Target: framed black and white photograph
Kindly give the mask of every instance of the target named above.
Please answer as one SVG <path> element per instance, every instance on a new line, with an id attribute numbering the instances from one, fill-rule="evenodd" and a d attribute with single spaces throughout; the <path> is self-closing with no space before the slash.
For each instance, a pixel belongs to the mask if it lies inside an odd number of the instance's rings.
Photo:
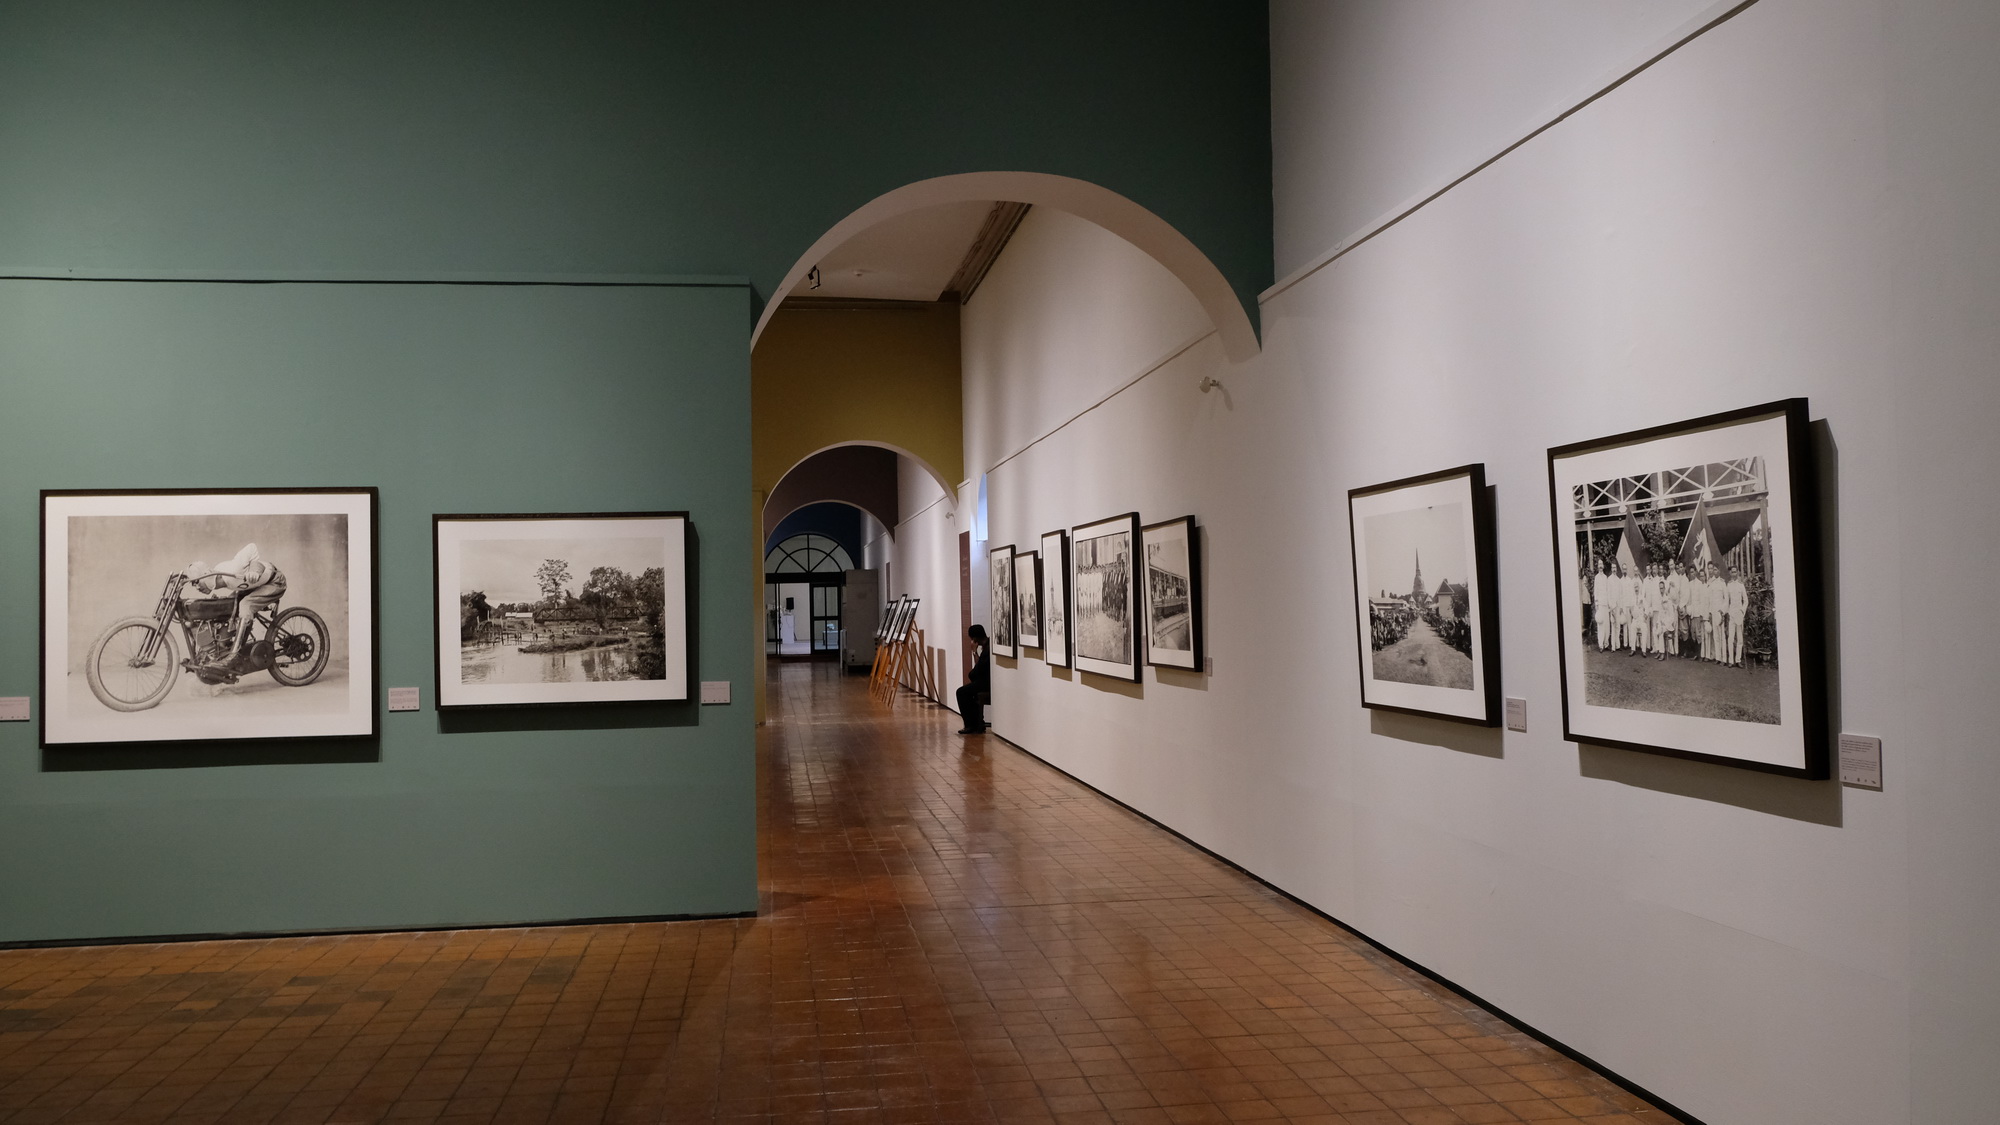
<path id="1" fill-rule="evenodd" d="M 373 488 L 196 490 L 48 491 L 42 492 L 42 746 L 218 740 L 368 737 L 378 733 L 376 701 L 376 492 Z"/>
<path id="2" fill-rule="evenodd" d="M 1077 670 L 1137 682 L 1141 679 L 1139 618 L 1141 613 L 1136 558 L 1141 535 L 1138 513 L 1129 513 L 1071 529 L 1071 637 Z"/>
<path id="3" fill-rule="evenodd" d="M 1152 666 L 1201 670 L 1203 657 L 1199 552 L 1196 525 L 1192 516 L 1144 526 L 1141 533 L 1145 570 L 1146 662 Z"/>
<path id="4" fill-rule="evenodd" d="M 1069 626 L 1070 613 L 1069 574 L 1070 562 L 1067 533 L 1059 530 L 1043 534 L 1041 538 L 1042 574 L 1041 598 L 1043 655 L 1049 665 L 1068 668 L 1072 659 Z"/>
<path id="5" fill-rule="evenodd" d="M 1828 747 L 1817 511 L 1805 399 L 1792 399 L 1549 450 L 1566 738 L 1810 778 L 1827 777 Z"/>
<path id="6" fill-rule="evenodd" d="M 478 707 L 681 701 L 690 699 L 692 671 L 688 578 L 688 519 L 684 512 L 434 516 L 437 706 L 441 710 Z"/>
<path id="7" fill-rule="evenodd" d="M 1014 587 L 1016 603 L 1016 640 L 1021 649 L 1039 649 L 1043 647 L 1043 612 L 1041 608 L 1041 561 L 1038 551 L 1017 552 L 1014 556 Z"/>
<path id="8" fill-rule="evenodd" d="M 1349 510 L 1361 693 L 1364 707 L 1434 716 L 1490 726 L 1500 724 L 1500 698 L 1495 555 L 1491 513 L 1482 465 L 1476 464 L 1350 490 Z"/>
<path id="9" fill-rule="evenodd" d="M 1012 545 L 988 548 L 989 573 L 990 621 L 988 626 L 990 651 L 995 656 L 1018 658 L 1019 648 L 1016 630 L 1016 615 L 1013 560 L 1015 551 Z"/>

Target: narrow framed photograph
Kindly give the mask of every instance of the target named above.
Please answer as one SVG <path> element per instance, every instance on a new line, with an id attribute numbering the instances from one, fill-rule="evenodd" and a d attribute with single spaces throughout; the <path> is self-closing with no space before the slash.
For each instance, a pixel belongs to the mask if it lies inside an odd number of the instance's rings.
<path id="1" fill-rule="evenodd" d="M 1146 662 L 1152 666 L 1199 670 L 1203 667 L 1201 580 L 1197 531 L 1193 515 L 1144 526 L 1141 532 L 1146 578 Z"/>
<path id="2" fill-rule="evenodd" d="M 1828 777 L 1824 632 L 1816 491 L 1805 399 L 1791 399 L 1552 449 L 1549 456 L 1565 738 L 1812 779 Z"/>
<path id="3" fill-rule="evenodd" d="M 693 672 L 688 563 L 689 520 L 685 512 L 558 514 L 442 514 L 433 516 L 435 585 L 436 693 L 438 710 L 690 700 Z"/>
<path id="4" fill-rule="evenodd" d="M 1139 514 L 1129 513 L 1072 528 L 1071 541 L 1072 640 L 1076 670 L 1134 682 L 1141 681 L 1139 618 L 1141 613 L 1136 560 L 1140 537 Z"/>
<path id="5" fill-rule="evenodd" d="M 378 734 L 376 642 L 376 490 L 372 488 L 44 491 L 41 496 L 42 745 L 371 737 Z"/>
<path id="6" fill-rule="evenodd" d="M 1070 563 L 1068 538 L 1065 531 L 1058 530 L 1041 535 L 1042 577 L 1041 599 L 1044 660 L 1052 666 L 1069 667 L 1072 660 L 1069 626 L 1070 615 L 1069 572 Z"/>
<path id="7" fill-rule="evenodd" d="M 1016 639 L 1022 649 L 1043 649 L 1043 612 L 1041 606 L 1041 559 L 1038 551 L 1027 551 L 1014 554 L 1014 585 L 1016 604 Z"/>
<path id="8" fill-rule="evenodd" d="M 1494 530 L 1482 465 L 1475 464 L 1352 490 L 1348 494 L 1362 706 L 1488 725 L 1499 726 L 1501 716 Z"/>
<path id="9" fill-rule="evenodd" d="M 1014 658 L 1019 656 L 1015 598 L 1014 546 L 1008 545 L 988 548 L 990 605 L 989 644 L 992 655 Z"/>

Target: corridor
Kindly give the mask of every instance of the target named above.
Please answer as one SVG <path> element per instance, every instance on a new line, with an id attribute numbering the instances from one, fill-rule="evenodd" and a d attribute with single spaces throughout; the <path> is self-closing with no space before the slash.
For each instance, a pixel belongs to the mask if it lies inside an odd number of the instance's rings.
<path id="1" fill-rule="evenodd" d="M 748 919 L 0 951 L 0 1123 L 398 1121 L 959 1123 L 1043 1122 L 1166 1125 L 1235 1121 L 1432 1125 L 1529 1121 L 1664 1125 L 1671 1119 L 1312 914 L 997 739 L 960 739 L 955 715 L 906 695 L 887 708 L 827 664 L 771 664 L 772 720 L 760 737 L 762 910 Z"/>

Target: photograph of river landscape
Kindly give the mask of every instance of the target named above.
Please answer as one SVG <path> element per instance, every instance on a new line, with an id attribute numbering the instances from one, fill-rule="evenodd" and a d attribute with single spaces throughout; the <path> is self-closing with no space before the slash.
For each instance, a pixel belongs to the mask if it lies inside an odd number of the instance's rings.
<path id="1" fill-rule="evenodd" d="M 660 537 L 465 541 L 460 547 L 459 585 L 460 679 L 465 684 L 544 684 L 664 679 L 666 673 L 662 616 L 665 599 L 665 549 Z"/>

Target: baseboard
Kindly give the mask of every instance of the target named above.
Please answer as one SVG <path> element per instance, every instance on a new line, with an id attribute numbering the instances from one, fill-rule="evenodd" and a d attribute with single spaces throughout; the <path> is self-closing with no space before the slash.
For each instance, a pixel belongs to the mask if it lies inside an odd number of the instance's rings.
<path id="1" fill-rule="evenodd" d="M 1316 906 L 1166 824 L 1003 736 L 989 726 L 987 734 L 1146 822 L 1302 908 L 1348 932 L 1403 965 L 1478 1006 L 1529 1037 L 1572 1060 L 1586 1066 L 1620 1088 L 1644 1100 L 1683 1125 L 1701 1125 L 1705 1123 L 1579 1051 L 1514 1016 L 1471 991 Z"/>
<path id="2" fill-rule="evenodd" d="M 0 950 L 85 947 L 290 938 L 537 928 L 755 918 L 757 910 L 738 912 L 616 916 L 426 926 L 397 926 L 315 929 L 267 930 L 124 936 L 0 942 Z"/>

